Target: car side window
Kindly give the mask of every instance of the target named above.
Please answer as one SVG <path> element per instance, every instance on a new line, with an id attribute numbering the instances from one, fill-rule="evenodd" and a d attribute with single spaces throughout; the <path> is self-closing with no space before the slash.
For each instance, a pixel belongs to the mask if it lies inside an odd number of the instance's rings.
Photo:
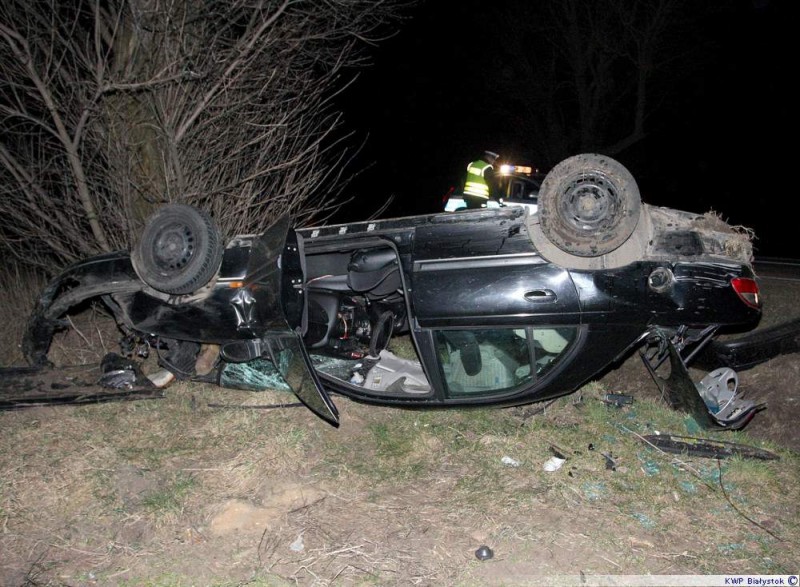
<path id="1" fill-rule="evenodd" d="M 533 329 L 533 339 L 534 343 L 533 347 L 536 369 L 536 375 L 540 377 L 548 373 L 570 347 L 576 336 L 576 332 L 575 328 L 564 327 L 560 328 L 539 328 Z"/>
<path id="2" fill-rule="evenodd" d="M 575 339 L 575 330 L 571 328 L 442 330 L 435 331 L 436 350 L 450 397 L 467 396 L 489 396 L 501 393 L 531 382 L 551 370 Z"/>

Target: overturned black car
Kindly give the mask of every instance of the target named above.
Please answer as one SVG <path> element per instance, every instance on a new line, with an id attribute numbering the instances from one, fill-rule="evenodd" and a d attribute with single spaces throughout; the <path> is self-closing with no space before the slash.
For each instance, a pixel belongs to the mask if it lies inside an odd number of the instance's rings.
<path id="1" fill-rule="evenodd" d="M 339 424 L 331 393 L 366 402 L 407 407 L 510 406 L 551 399 L 571 392 L 638 347 L 655 373 L 663 362 L 672 368 L 662 390 L 674 406 L 703 413 L 709 425 L 740 429 L 759 407 L 746 402 L 727 400 L 723 410 L 687 378 L 686 363 L 722 329 L 750 329 L 759 321 L 761 301 L 752 269 L 750 238 L 716 218 L 642 205 L 635 181 L 622 165 L 607 157 L 590 154 L 568 158 L 552 170 L 541 185 L 538 214 L 519 207 L 449 213 L 293 230 L 289 218 L 282 218 L 260 235 L 235 236 L 224 248 L 212 221 L 201 211 L 182 205 L 166 205 L 151 218 L 135 250 L 98 256 L 72 266 L 48 286 L 31 318 L 23 349 L 33 367 L 46 366 L 49 345 L 67 310 L 92 298 L 102 298 L 123 332 L 122 353 L 134 358 L 142 348 L 155 349 L 164 372 L 149 377 L 159 386 L 176 377 L 253 390 L 287 386 L 312 410 L 330 423 Z M 403 356 L 392 351 L 392 341 L 407 340 Z"/>

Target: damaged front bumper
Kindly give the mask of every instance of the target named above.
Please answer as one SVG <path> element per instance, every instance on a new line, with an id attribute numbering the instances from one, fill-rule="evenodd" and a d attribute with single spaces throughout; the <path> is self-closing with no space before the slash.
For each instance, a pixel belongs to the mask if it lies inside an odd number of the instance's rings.
<path id="1" fill-rule="evenodd" d="M 718 369 L 710 373 L 699 382 L 695 384 L 689 373 L 686 360 L 680 352 L 686 349 L 681 339 L 669 336 L 661 329 L 653 329 L 648 334 L 645 347 L 639 352 L 644 364 L 670 407 L 688 414 L 702 427 L 708 429 L 717 429 L 740 430 L 749 423 L 757 412 L 765 408 L 765 404 L 743 399 L 737 395 L 738 377 L 731 368 Z M 714 334 L 713 330 L 702 334 L 692 341 L 695 350 L 689 354 L 689 359 L 704 348 Z M 665 365 L 670 372 L 665 376 L 661 374 Z"/>

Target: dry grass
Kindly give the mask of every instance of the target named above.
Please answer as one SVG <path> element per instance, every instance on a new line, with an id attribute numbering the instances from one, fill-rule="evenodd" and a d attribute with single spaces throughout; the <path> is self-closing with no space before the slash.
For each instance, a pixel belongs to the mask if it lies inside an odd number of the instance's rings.
<path id="1" fill-rule="evenodd" d="M 212 410 L 208 402 L 279 404 L 287 398 L 279 393 L 249 394 L 201 386 L 177 385 L 163 401 L 34 410 L 0 414 L 0 546 L 5 584 L 21 584 L 27 574 L 35 574 L 38 584 L 177 585 L 483 584 L 548 573 L 790 572 L 798 556 L 798 456 L 780 450 L 782 461 L 771 463 L 737 461 L 679 460 L 649 449 L 635 435 L 658 428 L 681 432 L 683 418 L 647 400 L 627 410 L 611 410 L 598 402 L 599 386 L 587 388 L 578 404 L 573 396 L 559 401 L 544 413 L 525 420 L 519 410 L 412 412 L 363 406 L 339 399 L 343 425 L 336 431 L 302 409 L 274 411 Z M 569 452 L 565 466 L 554 474 L 541 471 L 552 443 Z M 483 542 L 495 549 L 495 560 L 479 564 L 472 552 Z M 603 453 L 614 455 L 617 471 L 607 470 Z M 519 461 L 519 468 L 502 464 L 503 455 Z"/>
<path id="2" fill-rule="evenodd" d="M 21 351 L 20 344 L 25 330 L 27 318 L 30 314 L 38 297 L 46 282 L 43 276 L 35 272 L 21 270 L 17 265 L 10 264 L 0 267 L 0 322 L 3 326 L 0 330 L 0 365 L 5 366 L 25 364 Z"/>

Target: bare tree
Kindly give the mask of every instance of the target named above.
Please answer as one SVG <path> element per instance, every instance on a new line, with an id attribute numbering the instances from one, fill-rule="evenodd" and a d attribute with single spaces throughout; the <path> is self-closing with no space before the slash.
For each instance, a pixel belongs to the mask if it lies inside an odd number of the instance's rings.
<path id="1" fill-rule="evenodd" d="M 720 7 L 679 0 L 553 0 L 528 6 L 522 19 L 518 5 L 502 4 L 491 15 L 498 20 L 495 26 L 506 33 L 499 37 L 496 58 L 500 60 L 498 82 L 492 85 L 509 111 L 507 118 L 515 121 L 515 127 L 529 144 L 534 142 L 538 161 L 552 164 L 575 152 L 598 151 L 615 155 L 646 137 L 650 118 L 654 112 L 679 98 L 675 93 L 679 81 L 695 68 L 702 67 L 704 47 L 699 24 Z"/>
<path id="2" fill-rule="evenodd" d="M 330 100 L 363 61 L 362 46 L 384 34 L 399 15 L 407 0 L 78 0 L 77 4 L 48 0 L 4 0 L 0 12 L 0 178 L 0 251 L 54 267 L 93 253 L 128 247 L 154 206 L 167 201 L 190 202 L 209 210 L 225 233 L 256 232 L 284 211 L 306 220 L 335 206 L 348 150 L 339 115 Z"/>

